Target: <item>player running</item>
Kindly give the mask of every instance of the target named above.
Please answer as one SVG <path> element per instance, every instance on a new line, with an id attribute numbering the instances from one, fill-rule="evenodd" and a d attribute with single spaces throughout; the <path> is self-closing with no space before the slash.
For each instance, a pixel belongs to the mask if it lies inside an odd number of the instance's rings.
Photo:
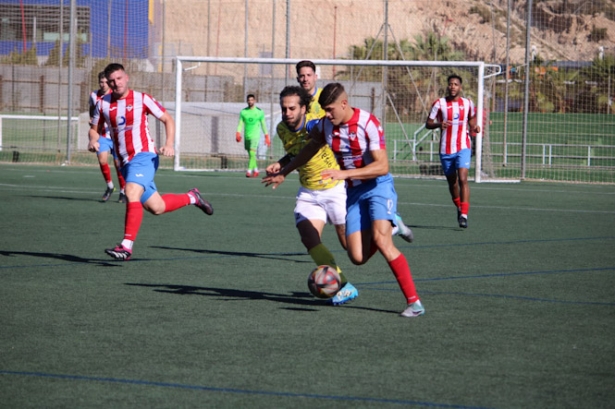
<path id="1" fill-rule="evenodd" d="M 320 172 L 324 180 L 345 180 L 347 193 L 346 239 L 348 256 L 353 263 L 358 265 L 365 264 L 378 251 L 383 255 L 397 280 L 408 305 L 400 315 L 404 317 L 416 317 L 424 314 L 425 310 L 418 296 L 406 258 L 395 246 L 391 235 L 393 226 L 397 223 L 396 214 L 397 199 L 392 176 L 389 172 L 389 166 L 383 131 L 378 118 L 366 111 L 351 107 L 348 102 L 348 97 L 342 85 L 338 83 L 331 83 L 324 88 L 319 98 L 319 103 L 326 113 L 326 117 L 313 128 L 309 135 L 310 140 L 291 162 L 282 168 L 279 173 L 267 176 L 263 182 L 276 188 L 290 172 L 304 165 L 326 145 L 330 145 L 339 165 L 339 169 L 331 168 Z"/>
<path id="2" fill-rule="evenodd" d="M 101 132 L 99 140 L 99 148 L 97 152 L 97 156 L 102 174 L 107 185 L 107 188 L 102 197 L 102 202 L 107 202 L 115 190 L 115 187 L 111 175 L 110 167 L 108 163 L 108 155 L 111 151 L 120 187 L 120 192 L 118 202 L 125 203 L 125 181 L 120 170 L 121 166 L 119 160 L 113 147 L 113 143 L 109 135 L 106 124 Z M 89 112 L 90 120 L 92 119 L 97 102 L 110 91 L 104 72 L 98 73 L 99 86 L 99 90 L 91 92 L 89 100 Z"/>
<path id="3" fill-rule="evenodd" d="M 469 99 L 461 96 L 462 88 L 462 78 L 457 75 L 450 75 L 447 80 L 447 96 L 434 102 L 426 124 L 427 129 L 441 129 L 440 150 L 440 158 L 443 170 L 447 180 L 451 197 L 457 209 L 457 218 L 460 228 L 467 228 L 470 196 L 470 188 L 468 182 L 468 176 L 472 155 L 470 134 L 480 134 L 481 128 L 477 124 L 477 113 L 473 102 Z"/>
<path id="4" fill-rule="evenodd" d="M 246 177 L 259 177 L 256 157 L 258 146 L 260 141 L 261 129 L 265 136 L 265 143 L 269 148 L 271 145 L 263 111 L 259 108 L 255 106 L 255 97 L 252 93 L 247 96 L 247 102 L 248 106 L 241 111 L 238 125 L 236 133 L 236 142 L 241 143 L 241 133 L 244 129 L 244 147 L 248 153 L 249 157 L 248 169 L 246 173 Z"/>
<path id="5" fill-rule="evenodd" d="M 128 260 L 132 257 L 133 245 L 141 225 L 144 209 L 155 215 L 167 213 L 191 204 L 196 206 L 208 215 L 214 214 L 210 203 L 203 199 L 198 189 L 194 188 L 183 194 L 159 194 L 154 179 L 159 162 L 159 158 L 154 141 L 150 136 L 147 117 L 151 114 L 164 124 L 166 137 L 165 145 L 158 150 L 163 156 L 174 156 L 175 121 L 152 96 L 128 88 L 129 77 L 121 64 L 112 63 L 105 68 L 104 73 L 112 92 L 104 96 L 96 105 L 89 132 L 89 150 L 94 152 L 100 150 L 99 138 L 105 123 L 107 125 L 116 150 L 122 161 L 122 173 L 126 181 L 126 196 L 127 200 L 123 241 L 115 247 L 104 250 L 108 255 L 117 260 Z"/>
<path id="6" fill-rule="evenodd" d="M 329 301 L 334 305 L 341 305 L 357 297 L 358 291 L 346 278 L 329 249 L 322 243 L 321 238 L 324 227 L 329 220 L 334 225 L 340 244 L 346 249 L 345 221 L 346 213 L 346 193 L 343 182 L 338 180 L 323 180 L 320 172 L 330 168 L 339 168 L 332 151 L 325 145 L 306 164 L 298 168 L 301 186 L 296 196 L 296 205 L 294 210 L 295 222 L 303 244 L 316 265 L 328 265 L 336 268 L 340 275 L 342 288 Z M 309 131 L 316 121 L 308 122 L 307 116 L 312 96 L 303 88 L 296 86 L 286 86 L 280 94 L 280 103 L 282 119 L 276 130 L 287 154 L 277 162 L 268 166 L 266 170 L 268 175 L 275 174 L 284 166 L 307 144 Z"/>
<path id="7" fill-rule="evenodd" d="M 307 111 L 306 118 L 308 123 L 314 120 L 318 120 L 324 117 L 326 113 L 322 109 L 318 101 L 322 91 L 317 85 L 318 76 L 316 72 L 316 66 L 311 60 L 301 60 L 296 65 L 297 81 L 301 87 L 311 95 L 311 101 Z M 404 223 L 402 217 L 396 213 L 397 224 L 393 229 L 392 235 L 397 235 L 409 243 L 413 242 L 414 238 L 412 230 Z"/>

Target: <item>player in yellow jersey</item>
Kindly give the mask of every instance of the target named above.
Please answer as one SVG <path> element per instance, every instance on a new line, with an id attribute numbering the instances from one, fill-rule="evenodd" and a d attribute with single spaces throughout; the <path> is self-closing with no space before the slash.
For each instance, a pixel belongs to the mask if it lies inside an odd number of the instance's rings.
<path id="1" fill-rule="evenodd" d="M 322 90 L 316 86 L 316 82 L 318 78 L 315 65 L 312 61 L 306 60 L 302 60 L 296 64 L 297 80 L 300 86 L 310 94 L 311 100 L 307 114 L 306 114 L 308 122 L 314 119 L 319 119 L 325 117 L 325 112 L 321 108 L 318 102 L 318 99 Z"/>
<path id="2" fill-rule="evenodd" d="M 344 182 L 330 179 L 324 181 L 320 173 L 327 169 L 340 168 L 331 150 L 326 144 L 311 160 L 298 169 L 301 185 L 296 197 L 296 206 L 294 210 L 295 220 L 302 242 L 317 265 L 331 265 L 339 270 L 343 288 L 330 300 L 333 305 L 343 304 L 357 297 L 358 293 L 357 289 L 347 281 L 329 249 L 322 243 L 321 237 L 324 226 L 329 221 L 334 225 L 341 245 L 346 248 L 345 220 L 346 216 L 346 192 Z M 311 96 L 305 89 L 297 86 L 286 86 L 280 94 L 280 105 L 282 113 L 282 120 L 277 127 L 277 133 L 281 140 L 287 155 L 275 163 L 268 166 L 266 170 L 268 175 L 278 173 L 308 142 L 307 137 L 312 124 L 307 118 Z"/>

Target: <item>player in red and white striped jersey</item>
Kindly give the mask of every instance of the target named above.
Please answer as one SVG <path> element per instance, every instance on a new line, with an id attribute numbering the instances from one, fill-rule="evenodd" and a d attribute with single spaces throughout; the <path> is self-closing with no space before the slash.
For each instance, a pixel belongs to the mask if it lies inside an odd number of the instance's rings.
<path id="1" fill-rule="evenodd" d="M 167 213 L 191 204 L 196 206 L 209 215 L 213 214 L 213 209 L 210 203 L 203 199 L 198 189 L 194 188 L 183 194 L 159 194 L 154 179 L 159 161 L 158 153 L 154 141 L 150 135 L 147 118 L 150 114 L 163 123 L 165 129 L 166 141 L 159 151 L 163 156 L 174 156 L 175 121 L 156 100 L 147 94 L 128 89 L 129 78 L 121 64 L 112 63 L 105 68 L 104 72 L 112 92 L 104 96 L 97 104 L 91 121 L 89 150 L 96 152 L 100 148 L 99 137 L 106 123 L 116 151 L 122 160 L 122 173 L 126 181 L 126 193 L 127 203 L 124 233 L 124 239 L 115 247 L 104 250 L 107 254 L 118 260 L 127 260 L 131 258 L 133 245 L 141 225 L 144 209 L 155 215 Z"/>
<path id="2" fill-rule="evenodd" d="M 405 257 L 393 243 L 392 234 L 393 226 L 397 226 L 397 194 L 394 187 L 393 178 L 389 171 L 389 165 L 383 130 L 378 119 L 370 113 L 349 105 L 347 93 L 341 83 L 331 83 L 324 87 L 319 98 L 319 103 L 326 115 L 312 130 L 309 135 L 309 142 L 301 150 L 294 159 L 277 173 L 264 177 L 263 182 L 276 188 L 289 173 L 308 162 L 324 146 L 328 144 L 331 148 L 341 169 L 327 169 L 321 172 L 323 180 L 346 180 L 347 205 L 346 228 L 347 252 L 352 263 L 358 265 L 365 264 L 376 252 L 380 252 L 387 262 L 397 281 L 408 305 L 401 315 L 405 317 L 417 317 L 424 314 L 425 310 L 418 296 L 408 263 Z"/>
<path id="3" fill-rule="evenodd" d="M 99 143 L 100 145 L 97 155 L 99 165 L 107 187 L 103 195 L 102 200 L 104 202 L 108 201 L 111 195 L 115 190 L 111 175 L 110 167 L 108 163 L 108 158 L 109 152 L 111 152 L 116 170 L 120 187 L 120 191 L 119 202 L 125 203 L 125 181 L 120 171 L 121 166 L 116 155 L 111 138 L 105 125 L 100 135 Z M 89 100 L 89 115 L 91 119 L 94 114 L 97 102 L 105 95 L 110 92 L 104 72 L 98 73 L 99 85 L 99 90 L 91 92 Z"/>
<path id="4" fill-rule="evenodd" d="M 469 99 L 461 96 L 462 88 L 462 78 L 457 75 L 450 75 L 448 79 L 447 96 L 434 102 L 425 127 L 431 129 L 441 128 L 440 153 L 441 164 L 448 183 L 450 193 L 457 210 L 457 218 L 460 227 L 467 228 L 467 224 L 469 208 L 470 190 L 468 182 L 468 175 L 471 159 L 471 146 L 470 133 L 478 134 L 481 130 L 477 123 L 476 109 L 473 102 Z"/>

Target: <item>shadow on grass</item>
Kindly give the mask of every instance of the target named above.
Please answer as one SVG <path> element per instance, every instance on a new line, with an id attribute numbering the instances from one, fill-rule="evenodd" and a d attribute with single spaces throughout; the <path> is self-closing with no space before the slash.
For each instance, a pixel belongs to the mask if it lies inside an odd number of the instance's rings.
<path id="1" fill-rule="evenodd" d="M 78 196 L 71 197 L 61 196 L 37 196 L 29 195 L 31 196 L 26 196 L 28 197 L 36 199 L 52 199 L 70 201 L 96 202 L 101 203 L 118 203 L 119 205 L 119 202 L 111 200 L 107 202 L 103 202 L 102 200 L 98 199 L 90 199 Z"/>
<path id="2" fill-rule="evenodd" d="M 180 295 L 196 295 L 212 297 L 216 297 L 223 301 L 236 300 L 265 300 L 305 306 L 316 307 L 324 304 L 324 301 L 315 299 L 312 295 L 307 292 L 293 292 L 289 295 L 254 291 L 235 289 L 208 287 L 182 285 L 166 284 L 125 283 L 125 285 L 151 288 L 156 292 Z"/>
<path id="3" fill-rule="evenodd" d="M 194 295 L 210 297 L 215 297 L 222 301 L 259 300 L 263 300 L 292 305 L 283 309 L 297 311 L 319 311 L 320 307 L 324 307 L 335 308 L 335 307 L 327 303 L 327 300 L 317 299 L 307 292 L 291 292 L 289 295 L 245 290 L 222 288 L 167 284 L 125 283 L 125 285 L 131 286 L 151 288 L 156 292 L 168 294 L 185 295 Z M 337 308 L 348 308 L 379 312 L 399 314 L 399 311 L 386 310 L 345 304 L 346 305 Z"/>
<path id="4" fill-rule="evenodd" d="M 15 251 L 6 251 L 0 250 L 0 255 L 5 257 L 20 256 L 27 256 L 45 258 L 77 263 L 93 264 L 102 266 L 107 267 L 116 267 L 119 265 L 117 263 L 113 263 L 107 262 L 101 260 L 84 258 L 77 256 L 68 254 L 48 253 L 25 252 Z"/>
<path id="5" fill-rule="evenodd" d="M 313 260 L 290 260 L 289 257 L 300 256 L 307 256 L 307 253 L 261 253 L 237 251 L 207 250 L 209 249 L 192 249 L 175 247 L 161 246 L 149 246 L 152 248 L 166 250 L 174 250 L 198 253 L 199 254 L 214 254 L 226 256 L 256 258 L 260 258 L 272 260 L 291 261 L 298 263 L 304 263 L 313 264 Z"/>

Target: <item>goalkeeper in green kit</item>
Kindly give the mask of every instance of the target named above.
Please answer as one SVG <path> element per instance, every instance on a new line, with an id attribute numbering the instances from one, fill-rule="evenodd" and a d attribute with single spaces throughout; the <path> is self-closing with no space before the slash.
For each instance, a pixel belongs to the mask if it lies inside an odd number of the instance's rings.
<path id="1" fill-rule="evenodd" d="M 261 131 L 265 134 L 265 143 L 269 148 L 271 144 L 266 125 L 264 112 L 259 108 L 255 106 L 255 97 L 252 93 L 247 96 L 247 102 L 248 106 L 241 111 L 236 134 L 236 141 L 241 143 L 241 133 L 244 129 L 244 146 L 249 156 L 248 169 L 246 173 L 246 177 L 258 177 L 259 173 L 257 165 L 256 157 L 258 145 L 260 141 Z"/>

